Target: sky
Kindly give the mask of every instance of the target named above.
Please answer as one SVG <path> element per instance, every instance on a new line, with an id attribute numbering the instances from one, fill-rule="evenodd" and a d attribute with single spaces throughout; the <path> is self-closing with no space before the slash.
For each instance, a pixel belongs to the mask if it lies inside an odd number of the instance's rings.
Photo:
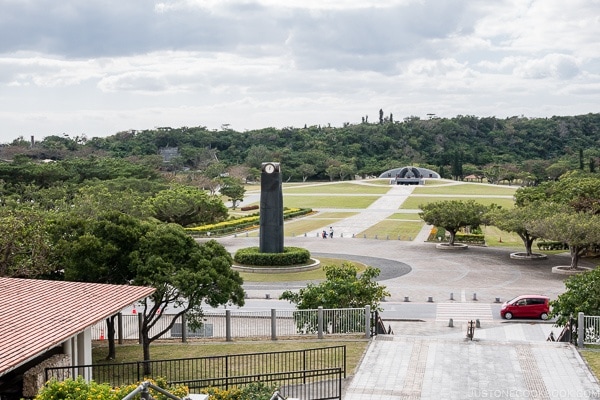
<path id="1" fill-rule="evenodd" d="M 380 108 L 397 121 L 413 116 L 424 118 L 464 115 L 532 118 L 600 112 L 600 0 L 383 0 L 59 0 L 0 0 L 0 144 L 20 138 L 40 140 L 49 135 L 92 138 L 112 135 L 120 131 L 201 126 L 211 129 L 230 128 L 239 131 L 272 127 L 334 126 L 378 120 Z"/>

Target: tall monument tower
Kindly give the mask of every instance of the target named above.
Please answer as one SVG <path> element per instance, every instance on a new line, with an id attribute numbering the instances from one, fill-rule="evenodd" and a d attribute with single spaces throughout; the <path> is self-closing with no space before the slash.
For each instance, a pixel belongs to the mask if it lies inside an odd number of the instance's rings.
<path id="1" fill-rule="evenodd" d="M 259 250 L 263 253 L 282 253 L 284 249 L 283 208 L 282 183 L 282 179 L 280 163 L 272 162 L 264 162 L 261 167 L 261 186 L 260 209 L 260 231 Z"/>

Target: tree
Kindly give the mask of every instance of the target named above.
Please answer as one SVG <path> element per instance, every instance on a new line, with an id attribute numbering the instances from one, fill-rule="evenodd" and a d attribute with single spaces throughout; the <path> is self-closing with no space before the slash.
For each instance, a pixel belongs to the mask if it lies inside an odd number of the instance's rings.
<path id="1" fill-rule="evenodd" d="M 306 183 L 307 178 L 316 174 L 316 169 L 314 165 L 310 164 L 302 164 L 297 169 L 298 173 L 300 173 L 302 177 L 302 181 Z"/>
<path id="2" fill-rule="evenodd" d="M 51 237 L 48 231 L 48 218 L 52 215 L 32 208 L 21 208 L 14 210 L 2 210 L 0 217 L 0 276 L 23 278 L 36 278 L 46 276 L 57 268 L 51 257 L 52 247 Z"/>
<path id="3" fill-rule="evenodd" d="M 152 228 L 150 224 L 143 222 L 132 216 L 116 211 L 102 213 L 93 217 L 79 217 L 74 214 L 69 218 L 63 218 L 52 227 L 56 237 L 56 247 L 57 263 L 64 268 L 64 278 L 69 281 L 74 281 L 113 284 L 128 284 L 137 275 L 131 264 L 131 257 L 137 250 L 140 239 L 148 231 Z M 106 359 L 114 359 L 116 354 L 115 341 L 115 321 L 113 316 L 106 319 L 109 349 Z"/>
<path id="4" fill-rule="evenodd" d="M 232 209 L 236 210 L 237 203 L 242 201 L 244 197 L 246 190 L 242 184 L 236 179 L 230 178 L 226 178 L 222 180 L 222 185 L 220 189 L 220 193 L 225 196 L 229 198 L 232 203 Z"/>
<path id="5" fill-rule="evenodd" d="M 225 304 L 244 305 L 244 291 L 242 287 L 242 279 L 237 272 L 232 270 L 232 258 L 225 248 L 214 240 L 199 244 L 178 225 L 170 224 L 160 224 L 141 238 L 138 250 L 133 256 L 132 264 L 136 272 L 136 277 L 132 280 L 133 285 L 151 286 L 157 289 L 152 296 L 142 302 L 143 313 L 141 331 L 144 360 L 150 360 L 150 344 L 168 331 L 184 313 L 192 327 L 199 327 L 202 322 L 202 305 L 206 304 L 215 307 Z M 151 331 L 163 314 L 159 312 L 169 306 L 174 310 L 174 317 L 164 329 L 151 335 Z M 146 369 L 150 364 L 145 364 Z M 147 369 L 145 373 L 151 373 Z"/>
<path id="6" fill-rule="evenodd" d="M 554 213 L 550 216 L 543 218 L 527 222 L 526 227 L 533 234 L 545 239 L 566 243 L 569 247 L 571 259 L 570 269 L 577 269 L 580 257 L 591 247 L 600 243 L 600 214 L 592 214 L 584 212 L 575 212 L 565 207 L 562 212 Z"/>
<path id="7" fill-rule="evenodd" d="M 368 305 L 374 310 L 380 310 L 379 301 L 390 294 L 385 287 L 374 281 L 381 271 L 377 268 L 369 267 L 359 276 L 357 267 L 353 264 L 345 263 L 340 266 L 323 266 L 327 279 L 318 285 L 310 283 L 297 292 L 287 291 L 283 292 L 280 298 L 294 303 L 299 310 L 317 309 L 319 306 L 325 309 L 348 308 L 362 308 Z M 330 314 L 324 315 L 323 325 L 330 328 L 332 332 L 355 332 L 364 329 L 365 313 L 361 310 L 356 310 L 343 314 Z M 316 315 L 299 312 L 294 312 L 294 318 L 298 330 L 303 331 L 315 332 L 318 328 L 318 320 Z"/>
<path id="8" fill-rule="evenodd" d="M 263 162 L 273 161 L 273 152 L 264 145 L 257 145 L 249 148 L 246 158 L 245 163 L 248 167 L 255 168 L 260 168 Z"/>
<path id="9" fill-rule="evenodd" d="M 520 237 L 523 242 L 525 248 L 526 256 L 530 257 L 533 254 L 532 249 L 533 242 L 539 237 L 530 232 L 526 226 L 527 221 L 530 220 L 537 210 L 539 210 L 539 206 L 533 205 L 528 207 L 517 207 L 510 209 L 496 208 L 490 209 L 484 218 L 488 223 L 497 227 L 501 230 L 508 232 L 514 232 Z"/>
<path id="10" fill-rule="evenodd" d="M 338 174 L 341 180 L 343 181 L 346 177 L 347 176 L 353 177 L 354 172 L 355 173 L 356 169 L 354 165 L 348 164 L 341 164 L 338 168 Z"/>
<path id="11" fill-rule="evenodd" d="M 193 187 L 179 185 L 175 185 L 170 189 L 163 190 L 145 202 L 152 216 L 163 222 L 172 223 L 176 223 L 182 226 L 188 226 L 194 224 L 212 223 L 221 221 L 227 217 L 227 209 L 219 197 L 208 195 L 203 191 Z"/>
<path id="12" fill-rule="evenodd" d="M 286 291 L 281 295 L 280 299 L 287 300 L 295 304 L 298 309 L 315 309 L 320 306 L 324 308 L 350 308 L 370 306 L 372 310 L 380 310 L 379 303 L 382 298 L 389 295 L 385 287 L 374 281 L 381 271 L 377 268 L 369 267 L 359 276 L 357 266 L 350 263 L 345 263 L 340 266 L 330 265 L 322 266 L 326 276 L 326 280 L 317 285 L 309 282 L 305 288 L 301 288 L 298 292 Z"/>
<path id="13" fill-rule="evenodd" d="M 340 166 L 337 164 L 331 164 L 333 165 L 329 165 L 326 169 L 326 173 L 329 177 L 331 182 L 332 181 L 333 181 L 335 177 L 340 175 Z"/>
<path id="14" fill-rule="evenodd" d="M 555 300 L 551 302 L 551 317 L 557 317 L 556 324 L 560 326 L 565 326 L 571 318 L 575 318 L 580 311 L 587 315 L 600 315 L 600 267 L 596 269 L 583 273 L 570 276 L 565 282 L 566 290 Z M 599 333 L 595 332 L 596 336 Z"/>
<path id="15" fill-rule="evenodd" d="M 449 245 L 454 245 L 456 233 L 463 227 L 476 227 L 480 225 L 485 212 L 487 211 L 487 207 L 472 200 L 462 201 L 454 200 L 434 202 L 420 206 L 422 211 L 419 214 L 422 220 L 428 224 L 444 228 L 450 234 Z"/>

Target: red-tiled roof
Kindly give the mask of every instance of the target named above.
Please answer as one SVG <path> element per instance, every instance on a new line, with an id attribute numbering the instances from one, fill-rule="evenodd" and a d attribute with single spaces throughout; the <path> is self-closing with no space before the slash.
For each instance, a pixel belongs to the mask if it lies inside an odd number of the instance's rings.
<path id="1" fill-rule="evenodd" d="M 0 277 L 0 376 L 26 362 L 47 350 L 56 346 L 109 316 L 116 314 L 125 307 L 150 295 L 155 289 L 150 287 L 55 281 L 28 279 L 4 278 Z"/>

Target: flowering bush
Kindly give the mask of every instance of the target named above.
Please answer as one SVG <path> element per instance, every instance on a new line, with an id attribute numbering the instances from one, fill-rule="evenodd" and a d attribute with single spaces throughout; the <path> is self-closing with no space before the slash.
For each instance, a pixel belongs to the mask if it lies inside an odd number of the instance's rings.
<path id="1" fill-rule="evenodd" d="M 51 380 L 43 387 L 35 398 L 37 400 L 120 400 L 140 386 L 141 383 L 128 385 L 124 385 L 118 388 L 113 388 L 106 384 L 100 384 L 93 381 L 87 382 L 80 376 L 75 379 L 69 379 L 62 381 Z M 155 380 L 146 380 L 180 398 L 186 397 L 189 392 L 187 387 L 182 385 L 174 386 L 168 385 L 165 379 L 159 378 Z M 169 400 L 165 395 L 149 388 L 150 395 L 157 400 Z M 139 394 L 134 398 L 140 399 Z"/>

